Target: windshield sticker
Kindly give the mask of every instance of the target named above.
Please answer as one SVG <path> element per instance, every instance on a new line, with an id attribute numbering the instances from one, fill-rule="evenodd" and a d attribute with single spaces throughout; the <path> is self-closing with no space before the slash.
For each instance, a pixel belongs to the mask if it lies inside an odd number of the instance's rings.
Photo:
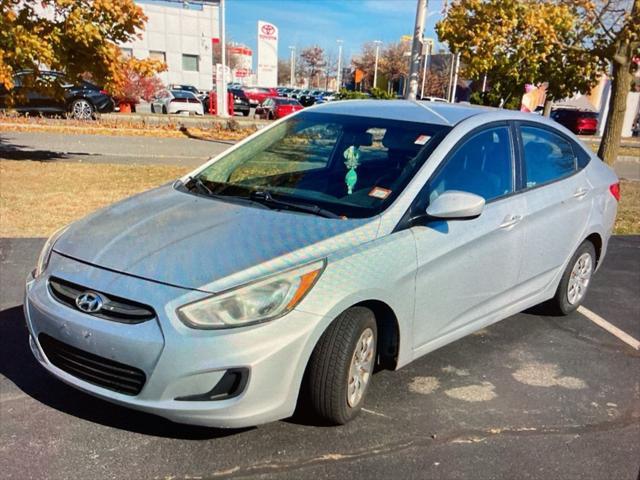
<path id="1" fill-rule="evenodd" d="M 356 170 L 359 165 L 359 159 L 360 153 L 358 148 L 352 145 L 344 151 L 343 155 L 346 160 L 344 163 L 348 171 L 345 177 L 345 183 L 347 187 L 349 196 L 353 193 L 353 189 L 357 182 L 357 174 Z"/>
<path id="2" fill-rule="evenodd" d="M 377 187 L 372 188 L 368 195 L 375 198 L 380 199 L 385 199 L 391 194 L 391 190 L 385 188 L 379 187 L 375 186 Z"/>
<path id="3" fill-rule="evenodd" d="M 425 145 L 429 139 L 430 137 L 427 135 L 421 135 L 419 136 L 418 136 L 414 143 L 414 144 L 421 145 Z"/>

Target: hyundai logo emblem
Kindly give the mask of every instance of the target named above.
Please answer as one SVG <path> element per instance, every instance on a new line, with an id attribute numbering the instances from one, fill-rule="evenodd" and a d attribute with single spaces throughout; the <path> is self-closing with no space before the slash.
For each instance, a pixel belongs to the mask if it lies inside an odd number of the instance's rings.
<path id="1" fill-rule="evenodd" d="M 95 313 L 99 312 L 102 308 L 103 304 L 103 300 L 97 293 L 91 292 L 85 292 L 76 297 L 75 302 L 78 309 L 84 312 L 89 313 Z"/>

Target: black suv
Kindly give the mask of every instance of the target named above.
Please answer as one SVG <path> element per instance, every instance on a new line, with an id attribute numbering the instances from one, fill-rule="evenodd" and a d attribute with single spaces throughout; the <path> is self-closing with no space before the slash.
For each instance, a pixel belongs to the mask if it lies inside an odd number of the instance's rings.
<path id="1" fill-rule="evenodd" d="M 31 70 L 17 73 L 14 77 L 14 85 L 12 93 L 16 101 L 11 107 L 20 112 L 56 114 L 68 114 L 75 119 L 89 119 L 94 118 L 96 113 L 108 113 L 114 111 L 115 103 L 113 99 L 108 93 L 92 83 L 84 81 L 74 84 L 67 80 L 62 73 L 50 71 L 41 71 L 36 78 Z M 8 94 L 7 89 L 0 89 L 0 108 L 8 108 L 7 100 Z"/>

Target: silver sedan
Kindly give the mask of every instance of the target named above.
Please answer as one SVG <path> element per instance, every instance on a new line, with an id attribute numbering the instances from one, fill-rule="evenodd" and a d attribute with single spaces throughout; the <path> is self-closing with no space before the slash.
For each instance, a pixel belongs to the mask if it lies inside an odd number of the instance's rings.
<path id="1" fill-rule="evenodd" d="M 617 176 L 568 130 L 545 118 L 517 112 L 409 101 L 345 101 L 316 106 L 274 123 L 180 179 L 97 212 L 58 231 L 47 242 L 26 285 L 25 311 L 33 353 L 45 369 L 66 383 L 98 397 L 184 423 L 224 427 L 255 425 L 291 416 L 300 397 L 324 420 L 341 425 L 361 411 L 374 370 L 399 368 L 425 354 L 536 304 L 565 315 L 583 303 L 594 273 L 605 257 L 620 194 Z"/>

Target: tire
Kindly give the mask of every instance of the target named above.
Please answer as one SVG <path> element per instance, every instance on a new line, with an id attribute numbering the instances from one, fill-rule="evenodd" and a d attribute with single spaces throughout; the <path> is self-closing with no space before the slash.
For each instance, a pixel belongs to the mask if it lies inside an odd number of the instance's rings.
<path id="1" fill-rule="evenodd" d="M 576 310 L 583 302 L 591 282 L 596 263 L 596 254 L 594 245 L 589 241 L 585 241 L 578 248 L 568 264 L 560 282 L 554 297 L 544 305 L 550 313 L 560 315 L 567 315 Z"/>
<path id="2" fill-rule="evenodd" d="M 163 106 L 162 108 L 162 112 L 163 114 L 167 114 L 168 113 L 167 110 L 166 106 Z"/>
<path id="3" fill-rule="evenodd" d="M 331 424 L 342 425 L 356 417 L 361 410 L 371 378 L 376 359 L 377 331 L 374 314 L 368 308 L 352 307 L 338 316 L 322 335 L 311 356 L 307 370 L 305 381 L 308 405 L 318 417 Z M 359 370 L 359 375 L 352 375 L 352 368 L 359 359 L 364 368 Z"/>
<path id="4" fill-rule="evenodd" d="M 250 111 L 243 111 L 242 114 L 244 117 L 248 117 L 250 113 Z"/>
<path id="5" fill-rule="evenodd" d="M 80 98 L 73 101 L 70 107 L 70 111 L 72 118 L 79 120 L 89 120 L 95 117 L 94 116 L 95 110 L 91 102 L 83 98 Z"/>
<path id="6" fill-rule="evenodd" d="M 154 105 L 152 103 L 150 109 L 151 109 L 151 113 L 153 114 L 157 113 L 155 111 Z"/>

